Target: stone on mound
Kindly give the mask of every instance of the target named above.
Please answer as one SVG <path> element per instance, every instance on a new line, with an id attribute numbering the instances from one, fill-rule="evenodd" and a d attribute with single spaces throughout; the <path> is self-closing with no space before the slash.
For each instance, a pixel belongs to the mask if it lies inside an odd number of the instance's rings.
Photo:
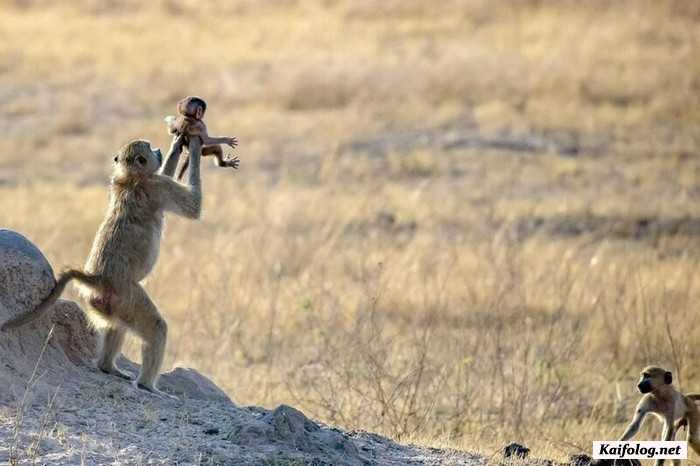
<path id="1" fill-rule="evenodd" d="M 49 294 L 55 284 L 53 270 L 41 251 L 22 235 L 10 230 L 0 229 L 0 322 L 3 322 L 35 307 Z"/>

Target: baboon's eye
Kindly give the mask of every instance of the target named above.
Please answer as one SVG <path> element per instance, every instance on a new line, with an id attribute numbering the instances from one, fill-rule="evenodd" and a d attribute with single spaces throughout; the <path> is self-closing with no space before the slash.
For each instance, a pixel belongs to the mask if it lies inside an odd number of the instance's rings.
<path id="1" fill-rule="evenodd" d="M 115 163 L 118 162 L 118 156 L 116 156 L 115 155 L 114 160 Z"/>
<path id="2" fill-rule="evenodd" d="M 142 156 L 138 156 L 137 159 L 136 159 L 139 164 L 144 165 L 148 162 L 147 161 L 146 158 Z"/>

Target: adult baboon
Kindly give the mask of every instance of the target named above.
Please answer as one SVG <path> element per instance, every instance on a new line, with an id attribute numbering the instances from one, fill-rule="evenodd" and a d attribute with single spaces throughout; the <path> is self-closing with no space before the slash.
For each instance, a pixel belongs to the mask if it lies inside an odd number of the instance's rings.
<path id="1" fill-rule="evenodd" d="M 638 431 L 647 414 L 654 414 L 664 425 L 661 441 L 673 440 L 678 425 L 686 424 L 688 428 L 687 435 L 687 443 L 696 453 L 700 454 L 700 439 L 699 435 L 700 421 L 700 413 L 692 398 L 685 396 L 672 386 L 673 378 L 671 372 L 655 366 L 650 366 L 643 369 L 637 387 L 643 395 L 637 405 L 634 417 L 619 440 L 626 441 L 632 438 Z M 657 459 L 654 465 L 659 466 L 663 465 L 664 459 Z M 679 465 L 681 460 L 673 460 L 674 465 Z M 678 420 L 678 424 L 673 423 Z"/>
<path id="2" fill-rule="evenodd" d="M 188 185 L 181 184 L 172 179 L 173 169 L 172 156 L 182 150 L 182 137 L 175 137 L 167 157 L 172 163 L 164 165 L 160 174 L 161 156 L 159 149 L 153 150 L 148 141 L 140 140 L 133 141 L 122 147 L 115 157 L 109 204 L 105 218 L 98 231 L 84 269 L 68 269 L 60 274 L 50 295 L 36 308 L 5 323 L 0 329 L 5 330 L 20 326 L 35 319 L 51 308 L 71 279 L 80 281 L 81 294 L 91 306 L 85 311 L 101 333 L 97 364 L 99 370 L 122 377 L 131 378 L 115 365 L 127 330 L 131 330 L 143 340 L 141 372 L 134 383 L 137 387 L 161 394 L 156 385 L 163 358 L 167 334 L 167 324 L 140 283 L 152 270 L 158 257 L 164 214 L 166 210 L 194 220 L 200 216 L 202 198 L 200 176 L 201 143 L 198 138 L 191 138 L 189 150 L 191 161 Z"/>

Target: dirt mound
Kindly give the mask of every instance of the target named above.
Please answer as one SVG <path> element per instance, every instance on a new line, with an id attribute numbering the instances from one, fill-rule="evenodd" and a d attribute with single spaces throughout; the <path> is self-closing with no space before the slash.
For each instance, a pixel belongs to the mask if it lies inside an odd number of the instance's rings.
<path id="1" fill-rule="evenodd" d="M 160 383 L 163 389 L 180 397 L 178 401 L 160 398 L 134 388 L 126 381 L 100 373 L 92 363 L 95 337 L 78 305 L 69 301 L 59 301 L 47 315 L 21 328 L 0 334 L 0 463 L 31 464 L 191 464 L 282 465 L 303 464 L 324 465 L 475 464 L 483 460 L 460 453 L 439 451 L 400 445 L 386 438 L 364 432 L 345 432 L 313 421 L 294 408 L 283 405 L 273 410 L 237 406 L 212 382 L 194 370 L 177 368 L 162 375 Z M 54 283 L 52 268 L 41 252 L 24 237 L 12 231 L 0 230 L 0 323 L 37 305 L 50 291 Z M 135 374 L 139 365 L 122 358 L 119 365 Z"/>

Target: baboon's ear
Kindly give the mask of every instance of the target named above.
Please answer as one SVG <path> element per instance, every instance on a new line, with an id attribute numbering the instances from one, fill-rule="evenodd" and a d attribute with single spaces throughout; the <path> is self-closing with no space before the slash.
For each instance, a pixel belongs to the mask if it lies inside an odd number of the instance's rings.
<path id="1" fill-rule="evenodd" d="M 669 385 L 672 384 L 673 379 L 672 374 L 670 371 L 666 371 L 664 375 L 664 382 Z"/>

